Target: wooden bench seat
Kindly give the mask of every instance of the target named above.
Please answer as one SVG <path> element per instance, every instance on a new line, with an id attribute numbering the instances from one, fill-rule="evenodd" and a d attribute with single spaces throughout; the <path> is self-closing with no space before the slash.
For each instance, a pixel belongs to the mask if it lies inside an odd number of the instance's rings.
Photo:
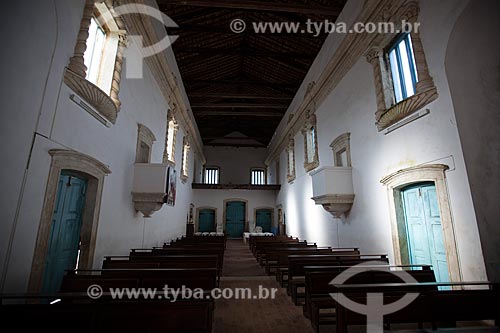
<path id="1" fill-rule="evenodd" d="M 323 255 L 322 254 L 306 255 L 280 255 L 277 261 L 276 274 L 276 279 L 280 284 L 280 286 L 284 287 L 287 285 L 288 279 L 289 261 L 291 257 L 293 261 L 308 260 L 313 260 L 314 262 L 324 260 L 328 260 L 328 256 L 335 255 L 359 255 L 359 248 L 331 248 L 331 254 L 327 254 Z M 319 260 L 315 260 L 316 257 Z"/>
<path id="2" fill-rule="evenodd" d="M 103 332 L 186 332 L 208 333 L 212 331 L 214 312 L 214 303 L 213 299 L 193 300 L 180 300 L 173 302 L 166 300 L 142 301 L 116 301 L 102 300 L 90 302 L 86 293 L 78 294 L 61 293 L 50 296 L 30 295 L 4 295 L 0 296 L 3 302 L 0 306 L 0 316 L 5 327 L 11 327 L 20 332 Z M 60 303 L 48 304 L 48 300 L 61 299 Z M 38 300 L 46 304 L 26 304 L 36 302 Z M 25 302 L 23 304 L 10 304 L 13 300 L 17 303 Z"/>
<path id="3" fill-rule="evenodd" d="M 366 296 L 355 296 L 362 293 L 375 292 L 382 288 L 387 292 L 394 290 L 412 292 L 418 292 L 418 297 L 407 306 L 393 313 L 384 316 L 384 323 L 410 323 L 427 322 L 432 324 L 433 333 L 437 328 L 437 324 L 441 322 L 472 321 L 491 320 L 495 321 L 495 329 L 498 330 L 500 321 L 500 313 L 496 305 L 500 298 L 499 285 L 487 282 L 472 282 L 436 283 L 417 283 L 409 284 L 403 283 L 347 285 L 334 285 L 335 292 L 341 292 L 356 302 L 366 302 Z M 365 315 L 355 313 L 338 303 L 337 308 L 337 333 L 346 333 L 349 325 L 366 323 Z M 455 332 L 477 330 L 481 331 L 488 330 L 483 327 L 472 328 L 448 328 L 440 331 Z M 389 296 L 385 301 L 387 305 L 398 298 Z M 460 289 L 480 286 L 487 289 Z M 452 287 L 452 290 L 438 290 L 439 287 Z"/>
<path id="4" fill-rule="evenodd" d="M 134 268 L 138 269 L 143 268 L 217 268 L 217 278 L 219 282 L 222 269 L 222 265 L 219 265 L 218 255 L 173 255 L 171 256 L 106 256 L 103 262 L 102 269 L 130 269 Z"/>
<path id="5" fill-rule="evenodd" d="M 183 268 L 181 269 L 114 269 L 92 270 L 83 270 L 69 271 L 63 278 L 61 287 L 61 291 L 66 292 L 70 291 L 77 292 L 81 292 L 86 291 L 89 286 L 96 284 L 101 286 L 105 292 L 111 288 L 127 287 L 156 288 L 161 291 L 166 285 L 170 288 L 180 288 L 184 286 L 191 289 L 200 288 L 204 290 L 211 290 L 217 287 L 217 269 L 213 268 Z M 132 283 L 135 279 L 136 283 Z M 126 284 L 131 282 L 131 285 Z"/>
<path id="6" fill-rule="evenodd" d="M 358 255 L 343 255 L 311 256 L 307 258 L 303 257 L 292 257 L 291 261 L 289 261 L 288 278 L 289 282 L 287 286 L 287 294 L 291 296 L 295 304 L 298 305 L 298 297 L 297 288 L 305 287 L 305 275 L 306 271 L 327 271 L 339 266 L 349 267 L 363 263 L 374 261 L 380 262 L 381 265 L 388 264 L 388 258 L 386 254 L 362 254 Z"/>
<path id="7" fill-rule="evenodd" d="M 333 279 L 346 269 L 351 267 L 343 267 L 336 270 L 324 271 L 306 271 L 305 282 L 305 293 L 304 314 L 309 318 L 314 329 L 318 332 L 320 325 L 326 324 L 330 324 L 336 320 L 336 312 L 337 303 L 329 294 L 338 290 L 330 284 Z M 401 270 L 409 267 L 385 266 L 391 272 L 386 272 L 377 270 L 371 271 L 364 271 L 350 278 L 346 283 L 355 284 L 369 284 L 373 283 L 383 285 L 385 284 L 404 281 L 400 277 L 403 273 Z M 426 267 L 424 269 L 416 270 L 404 270 L 404 273 L 410 274 L 413 278 L 419 282 L 435 282 L 434 272 Z M 329 310 L 331 314 L 329 317 L 319 316 L 323 310 Z"/>

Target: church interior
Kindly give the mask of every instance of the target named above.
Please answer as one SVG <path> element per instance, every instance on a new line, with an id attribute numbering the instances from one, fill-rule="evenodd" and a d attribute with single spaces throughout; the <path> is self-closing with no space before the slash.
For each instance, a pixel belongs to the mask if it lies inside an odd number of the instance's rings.
<path id="1" fill-rule="evenodd" d="M 2 73 L 0 95 L 2 152 L 0 246 L 0 320 L 7 328 L 69 332 L 360 332 L 453 333 L 500 332 L 499 290 L 500 276 L 500 75 L 500 1 L 494 0 L 30 0 L 4 2 L 0 30 L 6 36 L 0 63 Z"/>

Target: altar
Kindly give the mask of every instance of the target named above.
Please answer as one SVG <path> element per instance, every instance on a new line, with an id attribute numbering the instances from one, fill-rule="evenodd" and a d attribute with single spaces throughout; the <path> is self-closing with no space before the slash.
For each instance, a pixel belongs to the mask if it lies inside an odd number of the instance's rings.
<path id="1" fill-rule="evenodd" d="M 248 243 L 247 242 L 250 236 L 274 236 L 274 234 L 270 232 L 245 232 L 244 231 L 243 236 L 244 243 Z"/>

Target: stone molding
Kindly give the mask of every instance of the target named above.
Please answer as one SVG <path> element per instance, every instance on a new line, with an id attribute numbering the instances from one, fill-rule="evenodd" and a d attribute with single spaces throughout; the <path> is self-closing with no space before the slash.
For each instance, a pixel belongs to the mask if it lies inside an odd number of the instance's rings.
<path id="1" fill-rule="evenodd" d="M 340 218 L 349 212 L 353 204 L 355 195 L 353 194 L 328 194 L 310 198 L 315 201 L 315 204 L 320 205 L 335 218 Z"/>
<path id="2" fill-rule="evenodd" d="M 111 173 L 109 167 L 91 156 L 70 150 L 54 149 L 48 151 L 52 159 L 49 172 L 43 207 L 39 224 L 28 288 L 29 292 L 39 292 L 41 289 L 49 242 L 55 203 L 56 201 L 58 185 L 62 169 L 77 173 L 87 179 L 87 190 L 82 218 L 81 237 L 81 252 L 79 268 L 84 269 L 88 269 L 92 268 L 98 228 L 101 202 L 105 176 Z"/>
<path id="3" fill-rule="evenodd" d="M 400 245 L 400 227 L 404 223 L 404 213 L 401 206 L 401 190 L 405 187 L 412 184 L 423 182 L 433 182 L 435 185 L 440 215 L 449 274 L 451 282 L 457 282 L 461 281 L 461 273 L 456 244 L 454 226 L 450 205 L 449 196 L 446 181 L 446 171 L 449 167 L 443 164 L 429 164 L 406 168 L 390 174 L 383 178 L 380 182 L 386 186 L 390 212 L 391 225 L 395 264 L 399 265 L 403 263 L 402 253 L 402 249 Z"/>
<path id="4" fill-rule="evenodd" d="M 162 208 L 164 203 L 165 193 L 146 193 L 132 192 L 132 201 L 134 202 L 134 206 L 135 210 L 141 212 L 145 218 L 151 217 L 152 214 Z"/>
<path id="5" fill-rule="evenodd" d="M 114 17 L 114 22 L 118 28 L 118 42 L 115 60 L 115 64 L 113 69 L 111 87 L 109 95 L 96 85 L 85 79 L 87 69 L 84 63 L 84 54 L 87 47 L 86 43 L 89 36 L 88 31 L 94 13 L 99 14 L 94 4 L 103 2 L 103 1 L 87 0 L 84 9 L 75 47 L 74 52 L 64 73 L 64 81 L 67 86 L 73 90 L 113 124 L 115 124 L 118 112 L 120 111 L 121 104 L 119 96 L 123 58 L 123 54 L 126 46 L 126 32 L 123 20 L 119 17 Z M 114 5 L 114 1 L 104 1 L 105 6 L 111 11 Z M 103 27 L 108 34 L 111 29 L 105 24 Z"/>

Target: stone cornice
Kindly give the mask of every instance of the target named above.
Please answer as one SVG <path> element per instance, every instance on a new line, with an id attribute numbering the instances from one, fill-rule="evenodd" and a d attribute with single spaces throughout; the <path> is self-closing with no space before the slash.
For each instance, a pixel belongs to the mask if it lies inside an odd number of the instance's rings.
<path id="1" fill-rule="evenodd" d="M 167 102 L 170 106 L 175 118 L 192 139 L 192 144 L 202 160 L 202 164 L 206 162 L 203 152 L 203 144 L 193 115 L 191 111 L 188 107 L 188 101 L 185 101 L 180 91 L 178 79 L 172 71 L 171 67 L 168 63 L 164 51 L 153 56 L 145 57 L 145 62 L 151 70 L 153 76 L 157 82 L 162 93 Z M 152 22 L 152 18 L 144 15 L 124 15 L 123 19 L 125 22 L 129 35 L 139 35 L 143 37 L 144 45 L 153 45 L 160 39 L 156 31 Z M 150 5 L 146 0 L 119 0 L 120 4 L 139 4 Z"/>
<path id="2" fill-rule="evenodd" d="M 90 166 L 94 169 L 105 175 L 112 173 L 108 166 L 104 164 L 98 160 L 88 155 L 80 153 L 76 151 L 63 149 L 52 149 L 47 152 L 52 156 L 52 158 L 57 160 L 62 159 L 66 161 L 74 161 L 82 166 Z"/>
<path id="3" fill-rule="evenodd" d="M 275 159 L 286 146 L 288 142 L 288 138 L 293 137 L 302 127 L 304 123 L 306 111 L 310 109 L 314 112 L 328 96 L 332 90 L 336 87 L 347 73 L 372 45 L 376 44 L 379 39 L 387 37 L 383 34 L 354 33 L 346 35 L 317 80 L 315 80 L 315 84 L 311 84 L 308 92 L 302 102 L 296 110 L 291 110 L 293 116 L 288 123 L 283 129 L 275 134 L 268 147 L 268 155 L 265 162 L 268 166 Z M 407 13 L 413 13 L 418 0 L 371 0 L 365 2 L 363 9 L 354 22 L 381 22 L 396 21 L 404 18 L 415 17 Z"/>
<path id="4" fill-rule="evenodd" d="M 429 164 L 425 165 L 420 165 L 400 170 L 389 175 L 380 180 L 380 183 L 387 185 L 393 184 L 398 179 L 406 175 L 418 172 L 418 173 L 422 174 L 427 173 L 443 172 L 449 169 L 448 165 L 440 164 Z"/>

